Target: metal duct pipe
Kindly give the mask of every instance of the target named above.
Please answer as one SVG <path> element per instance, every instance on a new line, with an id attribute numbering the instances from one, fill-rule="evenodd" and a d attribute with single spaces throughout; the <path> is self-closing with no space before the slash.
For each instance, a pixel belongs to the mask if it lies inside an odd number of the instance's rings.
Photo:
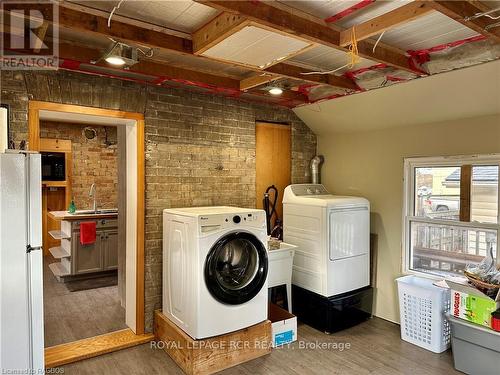
<path id="1" fill-rule="evenodd" d="M 315 184 L 320 184 L 321 182 L 321 177 L 320 170 L 321 166 L 324 161 L 324 157 L 321 155 L 317 155 L 311 159 L 310 166 L 312 178 L 312 183 Z"/>

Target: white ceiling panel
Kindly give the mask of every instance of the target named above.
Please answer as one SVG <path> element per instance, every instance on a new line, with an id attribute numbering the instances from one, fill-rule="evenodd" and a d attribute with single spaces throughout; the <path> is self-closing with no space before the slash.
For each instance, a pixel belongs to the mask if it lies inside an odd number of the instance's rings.
<path id="1" fill-rule="evenodd" d="M 437 12 L 434 12 L 402 25 L 397 28 L 386 31 L 381 41 L 392 46 L 405 50 L 417 50 L 429 48 L 439 45 L 456 41 L 478 35 L 476 32 L 470 29 L 442 14 Z"/>
<path id="2" fill-rule="evenodd" d="M 191 33 L 199 28 L 216 16 L 219 12 L 214 9 L 190 0 L 159 0 L 153 1 L 137 0 L 122 1 L 120 8 L 116 10 L 115 14 L 125 17 L 184 32 Z M 77 0 L 70 2 L 94 8 L 103 11 L 110 12 L 119 2 L 118 0 L 108 1 Z"/>
<path id="3" fill-rule="evenodd" d="M 360 0 L 280 0 L 280 2 L 322 19 L 324 19 L 336 14 L 360 2 Z"/>
<path id="4" fill-rule="evenodd" d="M 288 61 L 308 69 L 326 71 L 334 70 L 347 64 L 350 60 L 347 53 L 325 46 L 321 45 L 315 47 L 295 56 Z M 349 70 L 354 70 L 374 65 L 377 63 L 367 59 L 361 58 L 360 62 Z M 350 69 L 344 68 L 334 74 L 339 75 Z"/>
<path id="5" fill-rule="evenodd" d="M 229 61 L 248 66 L 264 68 L 282 60 L 302 50 L 311 46 L 311 43 L 275 32 L 270 31 L 256 26 L 251 25 L 245 27 L 204 52 L 203 56 L 225 61 Z"/>

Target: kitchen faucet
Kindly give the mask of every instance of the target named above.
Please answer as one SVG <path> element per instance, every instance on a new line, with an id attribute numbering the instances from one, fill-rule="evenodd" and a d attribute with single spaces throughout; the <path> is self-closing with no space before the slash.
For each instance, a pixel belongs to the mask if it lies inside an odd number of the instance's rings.
<path id="1" fill-rule="evenodd" d="M 90 198 L 93 198 L 93 210 L 95 214 L 97 212 L 97 208 L 96 191 L 96 187 L 95 183 L 93 183 L 90 188 L 89 195 Z"/>

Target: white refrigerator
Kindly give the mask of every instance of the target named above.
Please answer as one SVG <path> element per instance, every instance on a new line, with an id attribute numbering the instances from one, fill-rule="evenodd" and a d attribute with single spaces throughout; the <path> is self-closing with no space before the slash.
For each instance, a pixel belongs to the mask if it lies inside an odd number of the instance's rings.
<path id="1" fill-rule="evenodd" d="M 0 322 L 0 373 L 43 373 L 44 363 L 43 300 L 43 262 L 42 245 L 41 156 L 36 153 L 9 151 L 0 155 Z"/>

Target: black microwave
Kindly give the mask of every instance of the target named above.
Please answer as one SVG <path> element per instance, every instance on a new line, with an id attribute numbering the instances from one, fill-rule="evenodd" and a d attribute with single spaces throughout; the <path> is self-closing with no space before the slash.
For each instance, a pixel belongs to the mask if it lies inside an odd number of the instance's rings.
<path id="1" fill-rule="evenodd" d="M 66 177 L 65 173 L 66 167 L 65 154 L 63 153 L 41 152 L 42 164 L 42 181 L 65 181 Z"/>

